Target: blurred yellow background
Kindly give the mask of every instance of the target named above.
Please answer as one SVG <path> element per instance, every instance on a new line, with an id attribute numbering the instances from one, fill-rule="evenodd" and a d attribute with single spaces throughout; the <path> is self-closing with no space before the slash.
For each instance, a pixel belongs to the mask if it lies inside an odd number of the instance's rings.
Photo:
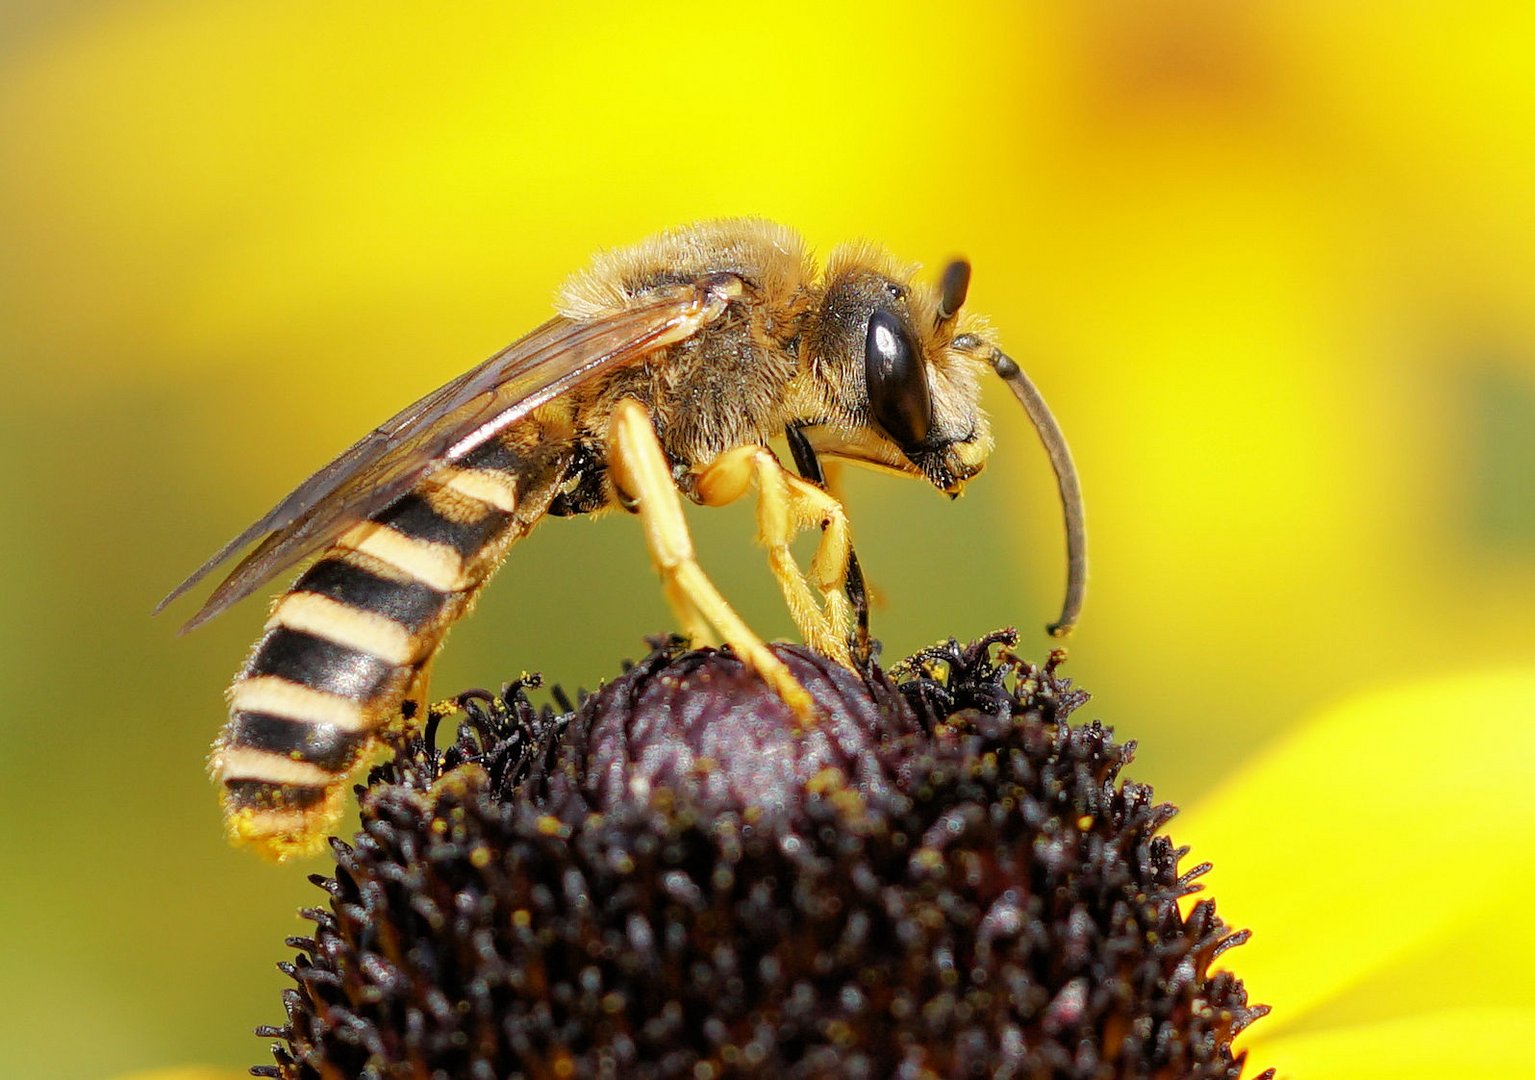
<path id="1" fill-rule="evenodd" d="M 8 1076 L 72 1078 L 199 1062 L 234 1071 L 269 1059 L 251 1027 L 280 1021 L 282 937 L 305 932 L 294 909 L 321 901 L 301 866 L 270 867 L 224 846 L 202 758 L 223 717 L 222 691 L 264 618 L 254 599 L 187 639 L 174 633 L 190 602 L 153 621 L 148 610 L 184 573 L 362 431 L 547 317 L 553 289 L 595 251 L 701 217 L 756 213 L 797 226 L 819 250 L 864 236 L 931 267 L 962 251 L 976 266 L 971 300 L 1041 387 L 1073 444 L 1088 503 L 1093 580 L 1069 665 L 1099 716 L 1142 745 L 1135 774 L 1178 803 L 1194 802 L 1306 715 L 1347 695 L 1437 671 L 1535 665 L 1535 81 L 1529 74 L 1535 7 L 1521 3 L 817 4 L 420 5 L 9 0 L 0 10 L 0 477 L 9 517 L 0 534 L 0 867 L 0 1014 Z M 859 553 L 885 600 L 874 625 L 891 659 L 939 637 L 1020 625 L 1026 652 L 1042 657 L 1064 574 L 1059 518 L 1045 457 L 1002 387 L 987 388 L 1000 440 L 991 468 L 958 504 L 892 478 L 846 476 Z M 538 670 L 568 686 L 595 684 L 669 623 L 633 521 L 552 521 L 519 549 L 437 667 L 441 694 Z M 743 508 L 692 513 L 706 567 L 763 631 L 789 633 Z"/>

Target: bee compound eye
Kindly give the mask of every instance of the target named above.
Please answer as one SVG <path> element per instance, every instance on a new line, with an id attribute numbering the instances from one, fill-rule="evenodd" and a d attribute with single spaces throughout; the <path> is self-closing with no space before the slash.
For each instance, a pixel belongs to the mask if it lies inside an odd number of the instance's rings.
<path id="1" fill-rule="evenodd" d="M 925 440 L 931 425 L 931 401 L 925 362 L 920 345 L 910 327 L 900 317 L 884 309 L 876 309 L 869 319 L 865 351 L 865 374 L 871 410 L 874 419 L 903 449 L 910 450 Z"/>

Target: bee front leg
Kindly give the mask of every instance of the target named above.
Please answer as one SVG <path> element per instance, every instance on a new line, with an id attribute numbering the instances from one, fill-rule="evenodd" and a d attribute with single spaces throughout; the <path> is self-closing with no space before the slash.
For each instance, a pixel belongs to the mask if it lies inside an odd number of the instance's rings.
<path id="1" fill-rule="evenodd" d="M 788 669 L 730 606 L 698 564 L 683 515 L 679 494 L 647 409 L 633 398 L 618 402 L 611 416 L 607 452 L 608 473 L 619 492 L 629 500 L 629 508 L 639 516 L 653 563 L 663 580 L 663 589 L 685 632 L 695 637 L 711 629 L 789 705 L 803 722 L 814 720 L 813 700 Z"/>
<path id="2" fill-rule="evenodd" d="M 695 486 L 698 500 L 706 505 L 722 505 L 743 496 L 754 478 L 758 489 L 758 540 L 768 551 L 770 567 L 779 582 L 789 611 L 809 646 L 847 667 L 853 667 L 849 646 L 854 620 L 853 608 L 843 585 L 849 578 L 852 548 L 849 522 L 840 502 L 820 487 L 786 471 L 771 450 L 764 446 L 748 445 L 729 450 L 698 472 Z M 809 583 L 794 560 L 789 545 L 799 530 L 819 527 L 823 533 L 811 562 Z M 811 583 L 821 592 L 823 601 L 818 604 L 810 588 Z"/>

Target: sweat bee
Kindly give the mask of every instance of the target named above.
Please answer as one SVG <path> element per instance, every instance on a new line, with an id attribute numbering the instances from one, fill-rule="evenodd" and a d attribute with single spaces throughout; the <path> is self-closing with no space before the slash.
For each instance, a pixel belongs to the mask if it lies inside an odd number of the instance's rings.
<path id="1" fill-rule="evenodd" d="M 306 557 L 319 555 L 273 606 L 263 634 L 228 692 L 230 716 L 212 751 L 211 769 L 222 790 L 229 838 L 277 859 L 316 851 L 339 818 L 346 780 L 405 701 L 423 702 L 427 668 L 452 623 L 467 611 L 510 547 L 543 518 L 623 509 L 636 513 L 680 630 L 697 642 L 726 642 L 805 722 L 814 722 L 809 695 L 716 590 L 695 559 L 679 498 L 720 506 L 758 488 L 758 535 L 805 644 L 851 667 L 868 656 L 867 609 L 845 509 L 824 487 L 821 458 L 848 461 L 928 482 L 953 497 L 982 469 L 993 443 L 979 400 L 979 373 L 988 365 L 1005 379 L 1035 424 L 1054 466 L 1067 521 L 1069 586 L 1054 634 L 1069 631 L 1081 606 L 1086 564 L 1080 493 L 1065 441 L 1031 382 L 989 339 L 982 321 L 961 309 L 969 283 L 969 264 L 952 262 L 934 287 L 913 283 L 914 269 L 868 243 L 839 246 L 821 273 L 797 233 L 761 220 L 712 221 L 667 232 L 630 248 L 604 253 L 563 287 L 551 320 L 378 426 L 230 541 L 159 604 L 159 611 L 243 548 L 255 544 L 185 626 L 197 627 Z M 822 535 L 806 574 L 788 546 L 797 531 L 817 527 Z M 784 469 L 768 442 L 785 437 L 799 474 Z"/>

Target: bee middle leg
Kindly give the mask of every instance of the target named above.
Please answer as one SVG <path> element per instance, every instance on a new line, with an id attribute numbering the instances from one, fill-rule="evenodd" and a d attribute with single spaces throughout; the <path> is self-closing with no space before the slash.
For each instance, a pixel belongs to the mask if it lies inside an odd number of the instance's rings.
<path id="1" fill-rule="evenodd" d="M 647 409 L 634 399 L 624 399 L 615 406 L 610 422 L 607 453 L 609 477 L 640 518 L 652 560 L 663 581 L 663 589 L 685 633 L 696 640 L 705 639 L 711 629 L 790 706 L 803 723 L 814 719 L 814 701 L 785 665 L 745 623 L 706 576 L 697 561 L 683 514 L 679 494 Z"/>
<path id="2" fill-rule="evenodd" d="M 807 645 L 847 667 L 853 667 L 849 644 L 853 640 L 854 608 L 844 584 L 857 573 L 852 551 L 850 528 L 843 505 L 822 488 L 785 470 L 774 453 L 765 446 L 747 445 L 725 452 L 696 473 L 695 494 L 704 505 L 722 505 L 741 497 L 755 480 L 758 490 L 758 539 L 768 550 L 770 566 L 781 587 L 791 615 L 803 635 Z M 811 562 L 809 580 L 795 561 L 788 545 L 799 530 L 820 527 L 821 538 Z M 818 603 L 809 585 L 813 584 L 824 599 Z"/>
<path id="3" fill-rule="evenodd" d="M 873 644 L 870 632 L 870 606 L 868 589 L 855 551 L 849 546 L 843 588 L 854 614 L 854 632 L 849 645 L 850 654 L 858 668 L 868 670 L 873 658 Z M 791 425 L 784 432 L 795 465 L 803 479 L 824 491 L 834 499 L 840 500 L 815 451 L 799 427 Z"/>

